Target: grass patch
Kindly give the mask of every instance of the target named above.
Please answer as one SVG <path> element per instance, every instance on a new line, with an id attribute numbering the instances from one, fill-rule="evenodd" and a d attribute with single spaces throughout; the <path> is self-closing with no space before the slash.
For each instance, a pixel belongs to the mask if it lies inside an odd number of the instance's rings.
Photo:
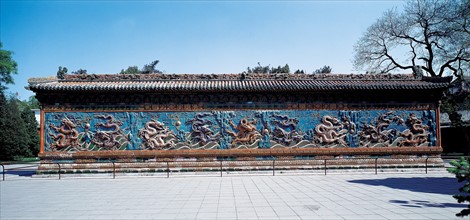
<path id="1" fill-rule="evenodd" d="M 22 158 L 21 161 L 22 162 L 35 162 L 40 161 L 40 159 L 36 157 L 24 157 L 26 158 Z"/>
<path id="2" fill-rule="evenodd" d="M 40 161 L 40 159 L 36 157 L 23 157 L 17 156 L 12 159 L 14 160 L 4 161 L 0 161 L 1 163 L 6 164 L 12 164 L 25 163 L 29 163 L 36 162 Z"/>

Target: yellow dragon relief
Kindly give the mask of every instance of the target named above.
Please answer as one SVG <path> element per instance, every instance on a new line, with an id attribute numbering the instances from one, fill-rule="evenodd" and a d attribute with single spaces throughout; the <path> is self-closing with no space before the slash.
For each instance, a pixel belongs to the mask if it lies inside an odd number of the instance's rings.
<path id="1" fill-rule="evenodd" d="M 51 150 L 56 151 L 56 150 L 60 150 L 70 146 L 74 147 L 78 146 L 78 136 L 79 134 L 75 128 L 76 128 L 76 126 L 73 122 L 66 118 L 63 118 L 60 125 L 61 126 L 57 127 L 53 124 L 50 124 L 49 127 L 59 133 L 55 134 L 54 135 L 51 131 L 49 134 L 52 138 L 53 139 L 53 143 L 51 145 Z"/>

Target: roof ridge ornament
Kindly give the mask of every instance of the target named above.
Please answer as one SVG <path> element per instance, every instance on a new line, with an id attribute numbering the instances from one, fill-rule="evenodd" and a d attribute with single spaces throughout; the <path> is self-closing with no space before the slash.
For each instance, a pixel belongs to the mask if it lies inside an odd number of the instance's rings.
<path id="1" fill-rule="evenodd" d="M 421 80 L 423 76 L 423 72 L 421 66 L 415 65 L 411 68 L 413 69 L 413 74 L 416 79 Z"/>
<path id="2" fill-rule="evenodd" d="M 231 80 L 235 81 L 244 80 L 269 80 L 275 81 L 278 80 L 402 80 L 406 81 L 415 80 L 421 80 L 421 78 L 417 78 L 415 74 L 355 74 L 334 74 L 330 73 L 326 74 L 304 74 L 282 73 L 248 73 L 226 74 L 178 74 L 174 73 L 168 74 L 164 74 L 158 73 L 160 74 L 67 74 L 63 75 L 63 78 L 58 78 L 58 82 L 83 82 L 94 81 L 99 82 L 130 81 L 208 81 L 206 80 L 215 81 L 224 81 Z"/>

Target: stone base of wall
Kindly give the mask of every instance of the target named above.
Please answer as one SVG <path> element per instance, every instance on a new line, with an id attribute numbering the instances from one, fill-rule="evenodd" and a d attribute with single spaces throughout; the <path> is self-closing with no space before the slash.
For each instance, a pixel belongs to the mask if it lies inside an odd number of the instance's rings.
<path id="1" fill-rule="evenodd" d="M 404 168 L 443 167 L 443 162 L 440 156 L 442 147 L 384 147 L 382 148 L 328 148 L 294 149 L 246 149 L 240 150 L 181 150 L 175 151 L 169 150 L 149 151 L 151 150 L 117 151 L 50 152 L 40 154 L 41 163 L 38 169 L 38 174 L 51 174 L 59 172 L 59 165 L 61 173 L 135 173 L 168 172 L 183 172 L 240 171 L 263 170 L 312 170 L 333 169 L 366 169 L 385 168 Z"/>
<path id="2" fill-rule="evenodd" d="M 194 158 L 190 159 L 182 159 L 171 161 L 157 161 L 151 160 L 143 161 L 95 162 L 89 161 L 87 162 L 83 161 L 72 163 L 58 163 L 43 161 L 40 165 L 37 172 L 39 174 L 58 174 L 60 164 L 60 173 L 65 174 L 107 173 L 154 173 L 177 172 L 216 172 L 225 171 L 229 172 L 236 171 L 257 171 L 280 170 L 331 170 L 388 169 L 429 168 L 444 167 L 443 160 L 439 157 L 419 157 L 417 156 L 395 155 L 394 158 L 347 158 L 325 159 L 297 159 L 293 158 L 289 159 L 263 159 L 245 158 L 245 160 L 217 160 L 217 158 L 198 160 Z"/>

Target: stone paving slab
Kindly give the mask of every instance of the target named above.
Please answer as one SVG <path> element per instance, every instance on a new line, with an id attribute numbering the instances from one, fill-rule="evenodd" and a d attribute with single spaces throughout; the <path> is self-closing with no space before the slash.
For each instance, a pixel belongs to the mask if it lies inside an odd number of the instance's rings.
<path id="1" fill-rule="evenodd" d="M 217 177 L 213 176 L 196 176 L 167 178 L 155 177 L 120 177 L 116 179 L 106 178 L 65 178 L 61 180 L 50 178 L 15 178 L 0 182 L 0 219 L 460 219 L 454 215 L 466 206 L 459 204 L 451 196 L 457 192 L 459 185 L 452 175 L 442 172 L 430 174 L 347 174 L 315 175 L 279 175 L 275 176 L 259 175 Z"/>

